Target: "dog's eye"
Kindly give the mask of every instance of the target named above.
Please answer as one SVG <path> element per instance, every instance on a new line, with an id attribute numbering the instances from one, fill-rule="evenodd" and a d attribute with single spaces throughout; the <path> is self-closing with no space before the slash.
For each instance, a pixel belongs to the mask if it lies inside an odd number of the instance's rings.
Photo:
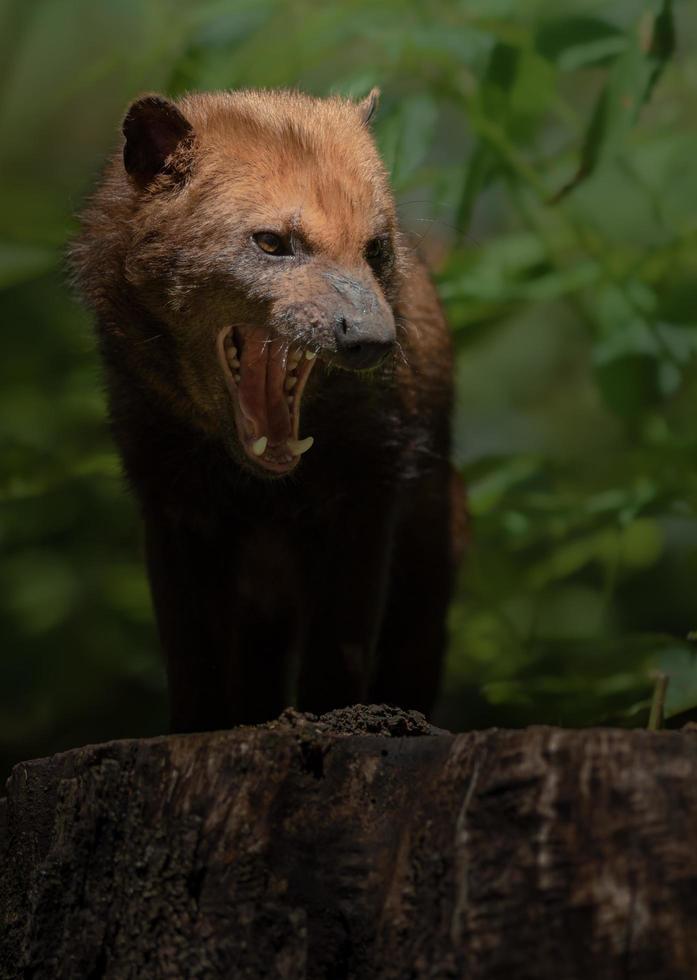
<path id="1" fill-rule="evenodd" d="M 364 251 L 364 256 L 366 260 L 375 272 L 383 272 L 390 263 L 392 255 L 389 240 L 382 237 L 378 237 L 369 241 L 366 245 Z"/>
<path id="2" fill-rule="evenodd" d="M 258 247 L 267 254 L 277 256 L 292 255 L 293 251 L 290 241 L 277 234 L 270 232 L 260 232 L 253 235 L 253 238 Z"/>

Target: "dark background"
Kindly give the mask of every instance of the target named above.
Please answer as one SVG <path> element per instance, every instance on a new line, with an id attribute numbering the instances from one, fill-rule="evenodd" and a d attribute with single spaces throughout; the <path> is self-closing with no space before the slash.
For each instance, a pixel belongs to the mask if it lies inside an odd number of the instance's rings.
<path id="1" fill-rule="evenodd" d="M 298 86 L 312 93 L 363 96 L 376 83 L 384 90 L 375 132 L 395 182 L 403 225 L 416 232 L 438 280 L 459 349 L 455 457 L 468 482 L 474 536 L 454 607 L 448 674 L 438 720 L 456 729 L 489 725 L 643 723 L 654 669 L 669 672 L 668 709 L 674 712 L 697 705 L 697 671 L 687 634 L 696 628 L 697 528 L 697 257 L 696 8 L 689 2 L 540 2 L 529 0 L 282 2 L 278 0 L 16 0 L 0 2 L 0 295 L 3 344 L 0 367 L 0 766 L 92 740 L 162 732 L 165 726 L 164 683 L 141 558 L 140 528 L 106 429 L 104 401 L 89 323 L 65 284 L 64 250 L 80 207 L 117 137 L 125 105 L 140 92 L 251 86 Z"/>

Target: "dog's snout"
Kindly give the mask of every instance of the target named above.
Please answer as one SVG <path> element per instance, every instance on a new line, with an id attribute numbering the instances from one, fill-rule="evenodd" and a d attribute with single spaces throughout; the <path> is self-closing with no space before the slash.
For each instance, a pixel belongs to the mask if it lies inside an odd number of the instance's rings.
<path id="1" fill-rule="evenodd" d="M 392 351 L 395 341 L 395 333 L 393 324 L 387 322 L 385 316 L 366 319 L 359 316 L 341 314 L 336 317 L 334 332 L 339 363 L 345 367 L 355 369 L 368 369 L 376 366 Z"/>

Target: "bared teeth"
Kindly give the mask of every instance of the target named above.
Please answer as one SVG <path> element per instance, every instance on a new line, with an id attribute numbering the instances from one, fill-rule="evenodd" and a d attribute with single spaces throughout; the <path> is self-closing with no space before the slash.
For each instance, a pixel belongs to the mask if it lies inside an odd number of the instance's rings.
<path id="1" fill-rule="evenodd" d="M 237 418 L 238 430 L 248 454 L 259 461 L 260 465 L 278 469 L 284 466 L 290 466 L 313 447 L 315 439 L 311 436 L 301 439 L 287 438 L 284 445 L 274 442 L 270 445 L 270 437 L 265 435 L 255 437 L 246 426 L 241 426 Z M 283 395 L 287 406 L 291 432 L 297 432 L 298 425 L 299 393 L 319 352 L 295 346 L 285 353 L 285 372 L 282 376 Z M 241 383 L 241 347 L 231 331 L 222 340 L 222 361 L 229 370 L 228 378 L 238 387 Z M 262 416 L 254 423 L 257 433 L 261 427 Z M 241 392 L 233 388 L 235 400 L 241 396 Z M 282 379 L 276 375 L 273 379 L 275 385 Z M 242 435 L 246 427 L 248 435 Z"/>
<path id="2" fill-rule="evenodd" d="M 311 435 L 301 440 L 288 439 L 286 443 L 287 447 L 293 456 L 300 456 L 309 450 L 314 443 L 314 439 Z"/>

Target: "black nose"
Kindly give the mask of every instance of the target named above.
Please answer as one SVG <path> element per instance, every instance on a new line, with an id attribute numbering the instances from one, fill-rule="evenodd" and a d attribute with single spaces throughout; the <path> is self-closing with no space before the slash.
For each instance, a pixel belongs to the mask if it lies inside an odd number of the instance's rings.
<path id="1" fill-rule="evenodd" d="M 394 327 L 388 329 L 384 323 L 372 324 L 366 321 L 339 316 L 335 323 L 335 334 L 337 350 L 337 360 L 344 367 L 357 370 L 375 367 L 392 351 L 395 342 Z"/>

